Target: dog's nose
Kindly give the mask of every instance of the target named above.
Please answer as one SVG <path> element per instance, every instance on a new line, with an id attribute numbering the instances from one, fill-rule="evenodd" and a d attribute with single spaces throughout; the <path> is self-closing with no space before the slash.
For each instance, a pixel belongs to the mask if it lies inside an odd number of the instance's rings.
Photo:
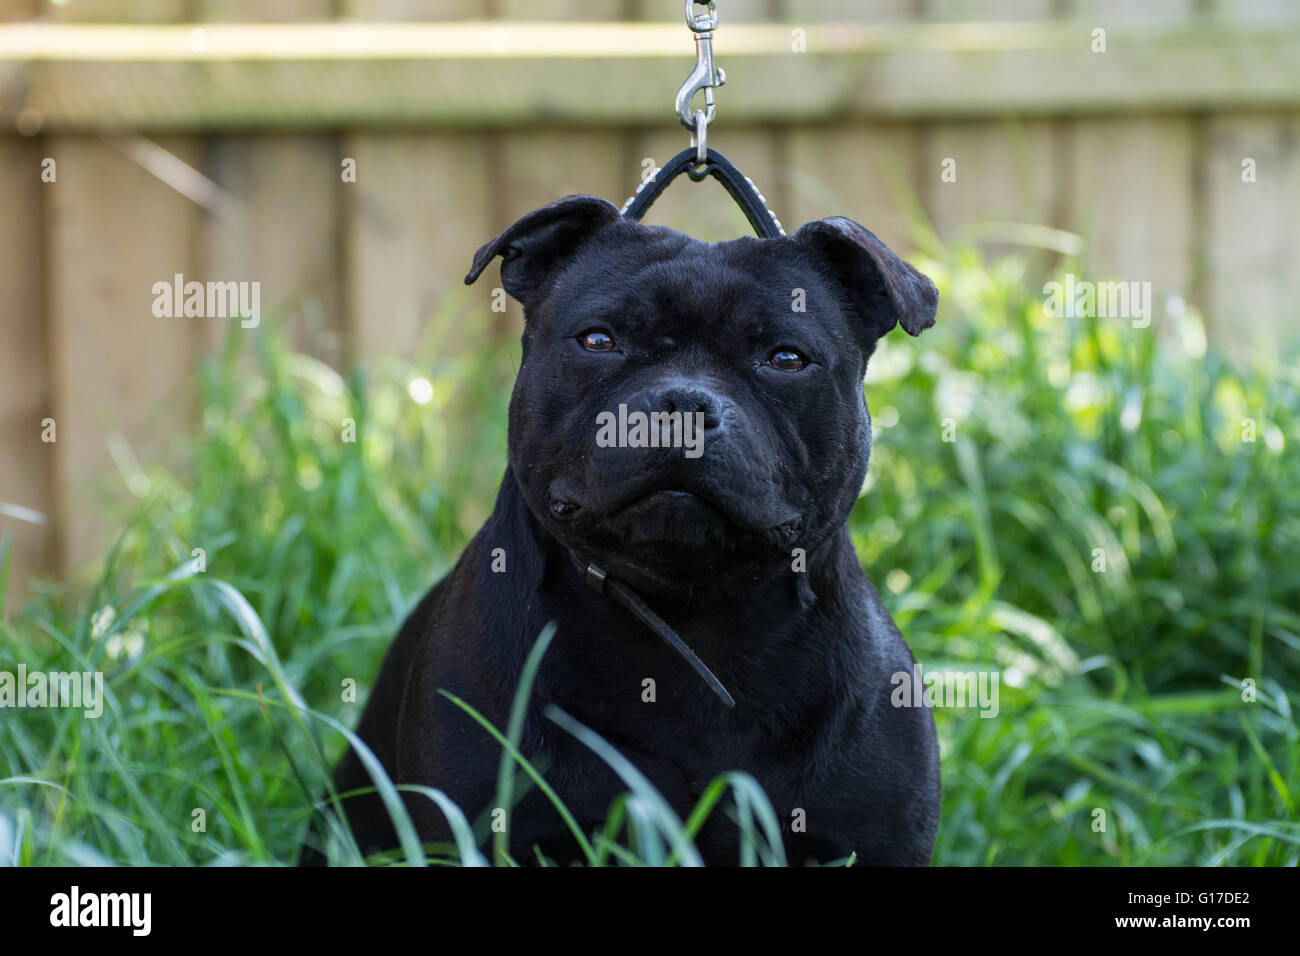
<path id="1" fill-rule="evenodd" d="M 708 430 L 715 430 L 721 427 L 728 404 L 727 400 L 704 386 L 693 382 L 674 381 L 662 384 L 657 388 L 649 390 L 647 397 L 649 410 L 690 414 L 702 413 L 704 426 Z"/>

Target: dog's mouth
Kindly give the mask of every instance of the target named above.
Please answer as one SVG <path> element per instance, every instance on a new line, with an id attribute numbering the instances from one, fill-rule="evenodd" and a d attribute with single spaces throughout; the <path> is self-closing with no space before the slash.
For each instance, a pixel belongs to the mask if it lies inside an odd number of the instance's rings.
<path id="1" fill-rule="evenodd" d="M 585 505 L 578 500 L 578 496 L 561 487 L 553 485 L 546 494 L 549 510 L 553 517 L 562 520 L 572 520 L 585 511 L 588 516 L 599 513 L 603 520 L 615 519 L 627 513 L 662 507 L 704 507 L 715 513 L 718 518 L 726 520 L 731 512 L 722 502 L 706 491 L 681 485 L 631 489 L 609 502 L 594 508 Z"/>
<path id="2" fill-rule="evenodd" d="M 701 505 L 723 516 L 728 512 L 709 495 L 688 488 L 675 486 L 650 491 L 636 497 L 615 509 L 611 514 L 617 514 L 628 510 L 646 506 L 655 507 L 662 505 L 681 507 Z"/>
<path id="3" fill-rule="evenodd" d="M 565 488 L 552 487 L 548 495 L 548 510 L 553 518 L 573 528 L 573 533 L 588 545 L 611 551 L 632 550 L 655 563 L 661 558 L 670 562 L 687 559 L 688 554 L 708 555 L 710 564 L 723 552 L 786 548 L 797 539 L 802 522 L 799 514 L 793 509 L 766 520 L 746 511 L 745 503 L 731 501 L 706 488 L 675 482 L 669 485 L 631 488 L 611 501 L 590 505 Z"/>
<path id="4" fill-rule="evenodd" d="M 600 527 L 615 541 L 650 556 L 657 555 L 666 559 L 687 551 L 718 552 L 740 531 L 732 511 L 707 492 L 679 485 L 646 489 L 639 489 L 616 502 L 599 520 Z"/>
<path id="5" fill-rule="evenodd" d="M 599 535 L 608 535 L 612 540 L 654 549 L 655 545 L 720 547 L 726 540 L 756 531 L 752 516 L 747 516 L 742 502 L 737 502 L 708 488 L 674 479 L 671 483 L 637 483 L 604 500 L 593 502 L 566 502 L 562 507 L 567 517 L 585 519 L 584 523 Z"/>
<path id="6" fill-rule="evenodd" d="M 547 502 L 549 514 L 564 527 L 554 529 L 561 541 L 587 561 L 595 561 L 609 573 L 648 593 L 667 594 L 698 593 L 703 589 L 730 587 L 733 580 L 748 579 L 755 567 L 787 553 L 798 540 L 803 518 L 791 508 L 767 520 L 745 513 L 744 503 L 730 503 L 709 489 L 674 480 L 622 490 L 616 501 L 589 503 L 581 492 L 561 479 L 549 488 Z"/>

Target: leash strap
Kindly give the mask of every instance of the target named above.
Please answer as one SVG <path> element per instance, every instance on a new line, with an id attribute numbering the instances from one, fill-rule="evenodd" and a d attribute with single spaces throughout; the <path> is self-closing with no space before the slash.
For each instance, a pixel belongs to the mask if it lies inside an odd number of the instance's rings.
<path id="1" fill-rule="evenodd" d="M 611 597 L 653 631 L 685 660 L 708 685 L 728 709 L 735 708 L 735 700 L 716 676 L 669 626 L 629 587 L 617 579 L 609 577 L 605 571 L 593 563 L 584 563 L 575 552 L 571 551 L 571 557 L 575 567 L 585 578 L 589 587 L 597 592 Z"/>
<path id="2" fill-rule="evenodd" d="M 681 124 L 692 132 L 692 144 L 654 172 L 650 179 L 641 183 L 619 211 L 622 217 L 638 223 L 663 190 L 683 172 L 695 183 L 713 175 L 742 210 L 759 238 L 781 238 L 786 234 L 755 185 L 721 154 L 707 146 L 707 130 L 715 114 L 714 89 L 725 83 L 725 73 L 714 65 L 712 42 L 718 22 L 714 0 L 685 0 L 685 20 L 696 42 L 697 64 L 677 93 L 674 110 Z M 572 563 L 593 591 L 611 597 L 656 634 L 691 666 L 729 710 L 735 707 L 735 700 L 716 676 L 691 649 L 628 585 L 610 576 L 598 565 L 582 561 L 571 549 Z M 692 99 L 703 91 L 705 102 L 704 109 L 693 109 Z M 706 7 L 706 13 L 696 14 L 695 7 Z"/>
<path id="3" fill-rule="evenodd" d="M 638 222 L 668 185 L 684 171 L 695 182 L 703 181 L 707 176 L 712 176 L 719 181 L 730 196 L 740 207 L 758 236 L 765 238 L 779 238 L 786 235 L 777 217 L 767 208 L 766 201 L 750 179 L 742 174 L 737 167 L 715 150 L 708 148 L 703 164 L 698 162 L 696 149 L 688 148 L 676 155 L 664 167 L 657 169 L 650 180 L 641 184 L 634 195 L 628 199 L 621 210 L 623 217 Z"/>

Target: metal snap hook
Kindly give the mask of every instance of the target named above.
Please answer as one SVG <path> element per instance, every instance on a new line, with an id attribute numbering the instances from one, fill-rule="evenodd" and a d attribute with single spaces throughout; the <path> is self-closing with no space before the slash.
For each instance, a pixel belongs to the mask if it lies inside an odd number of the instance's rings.
<path id="1" fill-rule="evenodd" d="M 714 66 L 712 49 L 713 31 L 719 24 L 713 0 L 703 3 L 698 0 L 685 0 L 686 23 L 694 34 L 697 50 L 697 61 L 695 67 L 679 89 L 674 104 L 679 123 L 696 134 L 701 124 L 692 103 L 695 94 L 703 90 L 705 98 L 704 126 L 712 122 L 715 110 L 713 89 L 725 83 L 725 72 Z M 696 15 L 693 10 L 699 4 L 707 7 L 707 13 Z"/>

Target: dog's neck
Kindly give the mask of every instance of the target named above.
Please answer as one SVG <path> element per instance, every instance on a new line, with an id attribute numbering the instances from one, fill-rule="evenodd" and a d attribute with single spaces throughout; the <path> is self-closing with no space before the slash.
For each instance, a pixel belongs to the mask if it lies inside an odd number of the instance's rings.
<path id="1" fill-rule="evenodd" d="M 827 613 L 825 604 L 837 605 L 848 599 L 849 583 L 829 570 L 842 566 L 843 549 L 853 550 L 846 528 L 840 527 L 830 538 L 807 550 L 806 570 L 794 571 L 789 560 L 779 560 L 742 595 L 713 595 L 703 586 L 688 596 L 648 596 L 645 601 L 694 651 L 731 691 L 743 695 L 744 668 L 792 654 L 817 630 L 812 620 Z M 503 602 L 520 605 L 496 611 L 518 615 L 519 634 L 535 636 L 552 619 L 564 630 L 634 634 L 659 652 L 659 638 L 608 595 L 596 592 L 574 564 L 572 551 L 544 528 L 529 509 L 510 469 L 506 471 L 494 510 L 479 537 L 488 554 L 496 547 L 504 547 L 508 555 L 507 575 L 490 574 Z"/>

